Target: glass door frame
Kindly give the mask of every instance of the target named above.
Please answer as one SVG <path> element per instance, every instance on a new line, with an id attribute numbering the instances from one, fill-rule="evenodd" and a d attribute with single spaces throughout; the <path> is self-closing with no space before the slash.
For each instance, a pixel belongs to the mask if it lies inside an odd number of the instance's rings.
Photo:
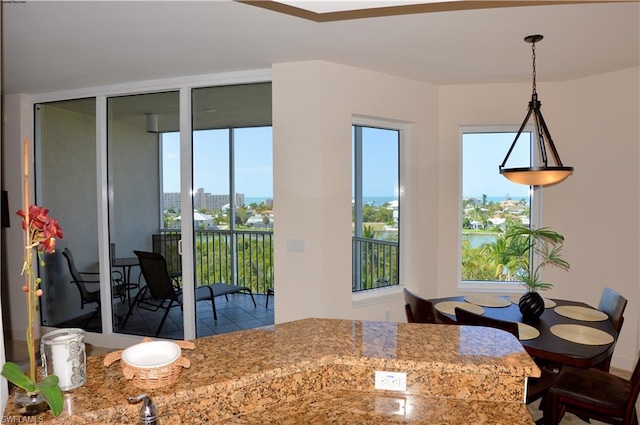
<path id="1" fill-rule="evenodd" d="M 108 183 L 107 102 L 108 97 L 178 90 L 180 94 L 180 123 L 181 203 L 187 208 L 193 209 L 193 190 L 191 149 L 192 131 L 192 118 L 191 91 L 195 88 L 227 85 L 272 82 L 272 69 L 260 69 L 250 71 L 215 74 L 135 82 L 130 83 L 35 95 L 30 100 L 31 107 L 29 113 L 30 121 L 34 123 L 34 104 L 91 97 L 96 99 L 96 166 L 97 220 L 99 272 L 102 277 L 100 284 L 102 333 L 87 332 L 86 342 L 107 344 L 115 347 L 139 342 L 139 336 L 113 332 L 113 310 L 111 304 L 111 280 L 105 277 L 111 275 L 109 236 L 109 201 L 112 196 Z M 181 246 L 190 248 L 181 250 L 183 258 L 183 275 L 184 283 L 183 304 L 189 307 L 184 312 L 184 339 L 192 339 L 196 337 L 195 305 L 195 290 L 193 216 L 186 218 L 182 223 L 181 231 L 183 239 Z M 43 325 L 41 332 L 56 329 Z"/>

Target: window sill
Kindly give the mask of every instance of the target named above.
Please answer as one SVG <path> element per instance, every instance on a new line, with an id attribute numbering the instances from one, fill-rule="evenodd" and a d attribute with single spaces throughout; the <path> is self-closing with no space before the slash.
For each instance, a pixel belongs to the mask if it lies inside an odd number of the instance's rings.
<path id="1" fill-rule="evenodd" d="M 404 287 L 400 286 L 392 286 L 394 287 L 389 287 L 374 289 L 352 294 L 352 307 L 361 307 L 394 301 L 405 298 L 403 292 Z"/>
<path id="2" fill-rule="evenodd" d="M 512 294 L 518 294 L 526 292 L 526 290 L 522 284 L 517 282 L 483 282 L 463 281 L 458 284 L 458 290 L 462 292 L 487 293 Z"/>

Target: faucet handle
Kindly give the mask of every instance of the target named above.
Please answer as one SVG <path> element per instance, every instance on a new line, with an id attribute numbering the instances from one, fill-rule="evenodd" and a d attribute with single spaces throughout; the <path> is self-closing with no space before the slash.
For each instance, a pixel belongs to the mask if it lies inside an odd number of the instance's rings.
<path id="1" fill-rule="evenodd" d="M 157 406 L 153 403 L 151 398 L 145 394 L 141 394 L 136 397 L 128 397 L 128 403 L 136 404 L 143 400 L 143 404 L 139 413 L 140 425 L 157 425 L 158 421 Z"/>

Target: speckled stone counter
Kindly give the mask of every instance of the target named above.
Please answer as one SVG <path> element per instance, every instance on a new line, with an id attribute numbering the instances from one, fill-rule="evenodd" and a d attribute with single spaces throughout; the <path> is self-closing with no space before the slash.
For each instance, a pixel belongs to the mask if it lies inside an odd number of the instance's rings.
<path id="1" fill-rule="evenodd" d="M 523 400 L 527 376 L 539 376 L 540 371 L 516 338 L 505 332 L 487 328 L 460 326 L 373 322 L 326 319 L 306 319 L 251 330 L 197 339 L 195 351 L 183 350 L 183 355 L 191 360 L 191 367 L 182 371 L 176 383 L 164 388 L 142 391 L 124 378 L 118 362 L 107 368 L 103 366 L 103 356 L 89 357 L 87 366 L 89 378 L 87 384 L 65 395 L 65 412 L 56 419 L 48 413 L 41 418 L 50 423 L 80 424 L 91 423 L 136 424 L 139 405 L 129 405 L 125 398 L 143 393 L 149 394 L 157 405 L 163 425 L 188 423 L 255 424 L 370 424 L 393 423 L 436 424 L 533 424 Z M 407 388 L 404 392 L 375 390 L 374 375 L 377 370 L 407 372 Z M 15 414 L 11 401 L 4 416 Z"/>

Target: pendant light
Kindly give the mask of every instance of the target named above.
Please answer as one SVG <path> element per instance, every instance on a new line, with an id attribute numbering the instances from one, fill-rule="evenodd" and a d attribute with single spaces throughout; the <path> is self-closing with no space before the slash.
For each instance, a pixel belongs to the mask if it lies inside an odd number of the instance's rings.
<path id="1" fill-rule="evenodd" d="M 502 163 L 499 167 L 500 174 L 515 183 L 533 186 L 541 186 L 555 184 L 561 182 L 573 173 L 573 167 L 568 167 L 563 165 L 543 117 L 540 109 L 541 103 L 538 99 L 536 88 L 535 47 L 535 43 L 543 39 L 543 35 L 530 35 L 524 38 L 524 41 L 532 44 L 533 71 L 533 87 L 532 98 L 528 105 L 528 111 L 522 124 Z M 518 139 L 526 125 L 532 115 L 534 116 L 535 124 L 535 132 L 534 136 L 537 140 L 539 153 L 533 152 L 534 155 L 539 155 L 542 164 L 528 167 L 509 168 L 505 168 L 506 163 Z M 556 163 L 556 166 L 548 166 L 547 144 Z"/>

